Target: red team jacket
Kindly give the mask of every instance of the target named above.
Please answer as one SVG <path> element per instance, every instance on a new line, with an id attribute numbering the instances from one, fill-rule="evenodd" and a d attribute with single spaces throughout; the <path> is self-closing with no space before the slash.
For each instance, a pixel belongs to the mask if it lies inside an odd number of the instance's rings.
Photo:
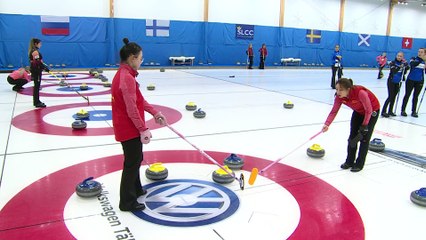
<path id="1" fill-rule="evenodd" d="M 373 111 L 378 111 L 380 108 L 380 104 L 378 100 L 374 94 L 369 90 L 362 86 L 354 85 L 351 89 L 349 93 L 348 97 L 340 98 L 336 95 L 332 109 L 326 120 L 325 125 L 329 126 L 336 116 L 342 104 L 343 104 L 349 107 L 360 114 L 364 115 L 364 119 L 362 125 L 366 126 L 369 122 L 371 115 Z"/>
<path id="2" fill-rule="evenodd" d="M 136 80 L 138 72 L 126 64 L 121 64 L 113 79 L 111 88 L 112 100 L 112 116 L 115 139 L 120 142 L 132 139 L 140 136 L 140 132 L 144 131 L 147 129 L 145 121 L 145 111 L 146 111 L 153 115 L 158 113 L 143 97 L 139 89 L 139 85 Z"/>

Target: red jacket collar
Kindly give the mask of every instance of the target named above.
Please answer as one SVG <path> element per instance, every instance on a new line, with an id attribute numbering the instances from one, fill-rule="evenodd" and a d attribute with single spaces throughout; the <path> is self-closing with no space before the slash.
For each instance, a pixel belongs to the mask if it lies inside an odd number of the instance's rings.
<path id="1" fill-rule="evenodd" d="M 133 77 L 137 77 L 138 75 L 138 71 L 134 69 L 127 64 L 125 63 L 121 63 L 120 65 L 120 69 L 121 68 L 128 70 L 128 71 Z"/>

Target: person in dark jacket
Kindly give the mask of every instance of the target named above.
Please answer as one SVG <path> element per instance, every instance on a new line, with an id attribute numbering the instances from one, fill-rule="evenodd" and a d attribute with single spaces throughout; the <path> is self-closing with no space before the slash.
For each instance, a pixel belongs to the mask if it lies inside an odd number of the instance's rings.
<path id="1" fill-rule="evenodd" d="M 407 80 L 405 86 L 405 95 L 403 99 L 401 111 L 401 116 L 407 116 L 407 113 L 405 112 L 407 104 L 411 94 L 414 90 L 412 101 L 412 107 L 411 116 L 418 118 L 417 108 L 418 98 L 424 84 L 425 65 L 426 55 L 425 48 L 420 48 L 418 51 L 418 57 L 413 57 L 410 61 L 410 71 L 407 77 Z"/>
<path id="2" fill-rule="evenodd" d="M 399 92 L 402 82 L 405 81 L 405 75 L 409 69 L 408 63 L 405 61 L 403 52 L 398 52 L 396 56 L 395 60 L 391 61 L 389 65 L 390 67 L 390 71 L 389 76 L 387 82 L 388 97 L 385 101 L 383 105 L 382 116 L 384 117 L 397 116 L 394 112 L 394 106 L 396 97 Z"/>
<path id="3" fill-rule="evenodd" d="M 342 68 L 343 70 L 342 63 L 342 56 L 340 52 L 340 47 L 339 45 L 335 45 L 335 49 L 332 56 L 332 64 L 331 68 L 332 68 L 331 87 L 333 89 L 335 89 L 336 77 L 336 72 L 339 80 L 343 75 L 343 73 Z"/>
<path id="4" fill-rule="evenodd" d="M 40 101 L 39 96 L 42 74 L 43 70 L 48 71 L 49 71 L 48 67 L 44 64 L 42 54 L 41 54 L 39 49 L 41 48 L 42 44 L 41 40 L 36 38 L 32 38 L 30 41 L 28 54 L 29 56 L 30 66 L 30 70 L 32 78 L 34 83 L 33 96 L 33 105 L 37 108 L 44 108 L 47 106 L 42 102 Z"/>

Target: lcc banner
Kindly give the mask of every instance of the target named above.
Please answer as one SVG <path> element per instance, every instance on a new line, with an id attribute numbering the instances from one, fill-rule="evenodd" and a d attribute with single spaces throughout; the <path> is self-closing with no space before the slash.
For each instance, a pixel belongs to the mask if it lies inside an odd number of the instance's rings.
<path id="1" fill-rule="evenodd" d="M 236 25 L 236 39 L 245 39 L 252 40 L 254 37 L 254 25 L 243 25 L 239 24 L 241 25 Z"/>

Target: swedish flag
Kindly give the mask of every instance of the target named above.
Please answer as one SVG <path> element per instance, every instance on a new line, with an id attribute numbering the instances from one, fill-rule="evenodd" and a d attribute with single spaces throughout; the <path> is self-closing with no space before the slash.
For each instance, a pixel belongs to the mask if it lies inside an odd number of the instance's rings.
<path id="1" fill-rule="evenodd" d="M 321 30 L 308 29 L 306 32 L 306 42 L 312 44 L 319 44 L 321 41 Z"/>

